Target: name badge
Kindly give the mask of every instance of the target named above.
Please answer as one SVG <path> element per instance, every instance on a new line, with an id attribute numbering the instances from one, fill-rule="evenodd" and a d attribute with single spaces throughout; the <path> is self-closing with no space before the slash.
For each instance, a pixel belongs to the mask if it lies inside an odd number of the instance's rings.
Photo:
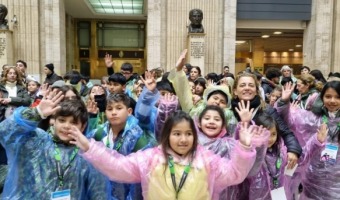
<path id="1" fill-rule="evenodd" d="M 51 196 L 51 200 L 71 200 L 71 198 L 70 189 L 66 190 L 58 191 L 52 193 Z"/>
<path id="2" fill-rule="evenodd" d="M 287 200 L 285 192 L 284 187 L 280 187 L 280 188 L 275 189 L 271 191 L 271 199 L 276 200 Z"/>
<path id="3" fill-rule="evenodd" d="M 327 162 L 331 164 L 335 164 L 336 163 L 337 153 L 339 148 L 338 145 L 334 144 L 327 143 L 329 144 L 326 144 L 325 148 L 321 153 L 320 161 L 325 162 Z"/>

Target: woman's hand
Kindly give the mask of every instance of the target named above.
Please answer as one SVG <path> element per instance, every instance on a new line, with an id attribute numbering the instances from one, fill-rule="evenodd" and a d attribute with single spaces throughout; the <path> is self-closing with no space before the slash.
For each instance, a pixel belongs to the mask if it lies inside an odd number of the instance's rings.
<path id="1" fill-rule="evenodd" d="M 70 143 L 76 145 L 80 149 L 85 152 L 88 151 L 90 143 L 89 141 L 83 134 L 76 126 L 72 126 L 69 132 L 68 136 L 74 139 L 70 141 Z"/>
<path id="2" fill-rule="evenodd" d="M 176 63 L 176 67 L 177 71 L 181 71 L 182 70 L 185 63 L 186 53 L 187 55 L 187 49 L 184 49 L 181 54 Z"/>
<path id="3" fill-rule="evenodd" d="M 283 88 L 282 86 L 282 94 L 281 98 L 283 102 L 287 102 L 289 101 L 292 94 L 294 90 L 295 85 L 293 84 L 291 83 L 293 82 L 289 82 L 285 84 Z"/>
<path id="4" fill-rule="evenodd" d="M 238 108 L 236 107 L 235 109 L 237 112 L 242 122 L 246 122 L 249 123 L 251 121 L 254 110 L 254 108 L 250 109 L 250 102 L 248 101 L 246 101 L 246 106 L 244 100 L 241 100 L 238 104 Z"/>
<path id="5" fill-rule="evenodd" d="M 239 142 L 243 145 L 247 147 L 249 147 L 251 146 L 252 138 L 254 134 L 254 126 L 249 126 L 248 128 L 249 123 L 245 122 L 241 122 L 241 124 L 239 134 Z"/>
<path id="6" fill-rule="evenodd" d="M 317 134 L 317 139 L 320 143 L 324 143 L 327 139 L 328 132 L 329 130 L 327 126 L 327 124 L 323 123 L 319 128 Z"/>

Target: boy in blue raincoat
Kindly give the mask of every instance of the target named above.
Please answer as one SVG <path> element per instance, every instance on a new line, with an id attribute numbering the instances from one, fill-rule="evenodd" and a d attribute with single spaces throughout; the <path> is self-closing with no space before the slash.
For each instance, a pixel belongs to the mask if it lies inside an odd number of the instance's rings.
<path id="1" fill-rule="evenodd" d="M 3 121 L 0 125 L 0 142 L 5 148 L 7 152 L 9 163 L 9 172 L 6 179 L 2 199 L 51 199 L 59 197 L 65 197 L 65 199 L 77 199 L 81 200 L 92 199 L 99 200 L 106 199 L 110 199 L 110 188 L 109 181 L 97 171 L 81 157 L 77 154 L 78 148 L 68 142 L 72 139 L 68 135 L 70 130 L 76 128 L 84 132 L 87 125 L 88 116 L 86 107 L 82 101 L 78 100 L 70 100 L 59 103 L 64 96 L 60 93 L 51 99 L 44 98 L 36 108 L 27 108 L 21 107 L 16 109 L 12 117 Z M 41 129 L 37 128 L 38 122 L 42 119 L 53 114 L 55 119 L 54 129 L 54 135 L 51 135 Z"/>

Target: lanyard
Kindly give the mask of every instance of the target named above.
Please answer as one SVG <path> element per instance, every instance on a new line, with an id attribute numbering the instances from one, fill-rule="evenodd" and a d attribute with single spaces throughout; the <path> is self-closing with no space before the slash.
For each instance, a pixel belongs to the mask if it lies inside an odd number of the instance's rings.
<path id="1" fill-rule="evenodd" d="M 175 171 L 173 158 L 170 154 L 168 157 L 168 163 L 170 171 L 172 181 L 174 189 L 175 189 L 176 193 L 176 199 L 178 198 L 178 194 L 182 188 L 190 171 L 191 165 L 191 163 L 190 163 L 187 165 L 186 165 L 181 178 L 178 189 L 176 185 Z"/>
<path id="2" fill-rule="evenodd" d="M 337 136 L 340 129 L 340 121 L 337 125 L 337 126 L 334 131 L 330 132 L 329 133 L 330 138 L 331 136 L 331 141 L 333 142 L 335 137 Z M 327 124 L 327 125 L 329 129 L 328 118 L 326 115 L 323 115 L 322 118 L 322 122 L 326 124 Z"/>
<path id="3" fill-rule="evenodd" d="M 122 145 L 124 138 L 122 137 L 120 137 L 117 142 L 114 143 L 114 149 L 117 151 L 119 151 Z M 109 134 L 106 139 L 106 147 L 110 148 L 110 143 Z"/>
<path id="4" fill-rule="evenodd" d="M 64 170 L 62 170 L 61 161 L 61 155 L 60 150 L 56 144 L 55 142 L 54 144 L 55 147 L 54 152 L 54 156 L 56 161 L 57 173 L 58 178 L 59 182 L 59 188 L 63 186 L 63 182 L 64 178 L 68 171 L 78 152 L 79 148 L 77 147 L 74 149 L 70 157 L 70 161 L 67 166 L 66 166 Z M 65 172 L 62 172 L 63 171 Z"/>
<path id="5" fill-rule="evenodd" d="M 265 159 L 267 166 L 267 168 L 269 172 L 269 174 L 272 179 L 273 185 L 275 189 L 278 188 L 279 184 L 280 170 L 280 169 L 282 165 L 282 158 L 280 154 L 279 155 L 279 156 L 276 161 L 275 166 L 275 174 L 273 174 L 270 170 L 269 165 L 266 159 Z"/>

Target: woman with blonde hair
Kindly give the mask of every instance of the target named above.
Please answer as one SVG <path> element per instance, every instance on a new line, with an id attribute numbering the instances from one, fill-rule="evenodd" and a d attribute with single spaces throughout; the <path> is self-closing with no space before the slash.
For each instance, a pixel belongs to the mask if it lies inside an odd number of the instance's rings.
<path id="1" fill-rule="evenodd" d="M 310 110 L 313 104 L 314 103 L 323 87 L 323 83 L 315 80 L 314 76 L 313 76 L 309 74 L 303 74 L 297 81 L 297 85 L 296 85 L 298 92 L 299 90 L 299 95 L 296 100 L 299 102 L 299 107 L 303 109 Z"/>

